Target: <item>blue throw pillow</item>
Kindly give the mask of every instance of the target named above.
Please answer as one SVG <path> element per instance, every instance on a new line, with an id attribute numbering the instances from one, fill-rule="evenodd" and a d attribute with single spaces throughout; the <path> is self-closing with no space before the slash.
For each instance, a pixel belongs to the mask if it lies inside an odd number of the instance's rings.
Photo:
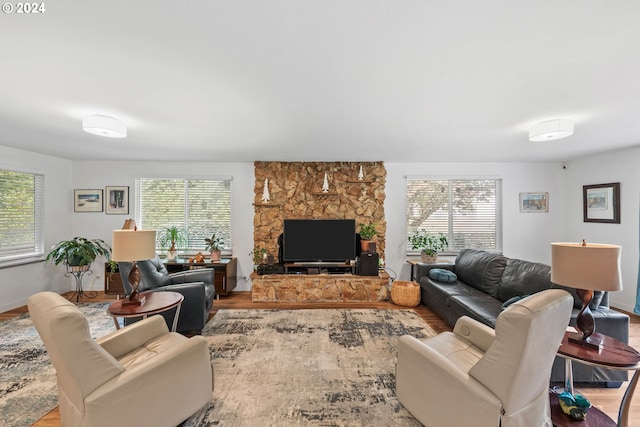
<path id="1" fill-rule="evenodd" d="M 429 277 L 433 280 L 440 282 L 449 283 L 453 283 L 457 281 L 457 277 L 456 274 L 449 270 L 444 269 L 434 268 L 429 271 Z"/>
<path id="2" fill-rule="evenodd" d="M 527 295 L 517 296 L 512 297 L 507 300 L 501 305 L 501 309 L 503 310 L 509 306 L 510 305 L 516 302 L 529 296 L 528 293 Z"/>

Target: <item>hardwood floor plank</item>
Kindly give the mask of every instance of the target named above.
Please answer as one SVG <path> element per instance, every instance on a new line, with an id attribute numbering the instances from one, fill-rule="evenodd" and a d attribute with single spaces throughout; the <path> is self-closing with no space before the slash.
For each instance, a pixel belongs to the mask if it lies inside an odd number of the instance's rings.
<path id="1" fill-rule="evenodd" d="M 209 318 L 213 317 L 218 310 L 249 309 L 329 309 L 352 308 L 399 309 L 405 309 L 389 302 L 355 303 L 276 303 L 263 302 L 257 303 L 251 302 L 251 292 L 233 292 L 228 296 L 215 301 Z M 599 408 L 616 421 L 621 399 L 628 384 L 627 382 L 617 389 L 577 387 L 581 392 L 590 399 L 593 405 Z M 423 304 L 413 309 L 437 332 L 441 332 L 451 330 L 445 322 Z M 640 317 L 636 315 L 627 313 L 630 317 L 630 337 L 629 344 L 636 349 L 640 349 Z M 60 417 L 57 407 L 32 425 L 36 427 L 60 427 Z M 640 396 L 631 404 L 630 418 L 632 426 L 640 425 Z M 0 314 L 0 320 L 5 320 L 27 312 L 26 306 Z M 115 296 L 106 295 L 100 291 L 95 299 L 83 299 L 82 302 L 106 302 L 115 300 Z"/>

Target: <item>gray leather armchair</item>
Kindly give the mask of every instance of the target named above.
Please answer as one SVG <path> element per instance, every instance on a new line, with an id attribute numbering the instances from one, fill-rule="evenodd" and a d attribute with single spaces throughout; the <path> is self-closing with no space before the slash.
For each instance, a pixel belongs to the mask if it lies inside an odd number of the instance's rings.
<path id="1" fill-rule="evenodd" d="M 139 292 L 150 291 L 154 292 L 169 291 L 177 292 L 185 296 L 181 307 L 177 327 L 177 332 L 192 332 L 200 334 L 207 321 L 215 297 L 214 274 L 214 268 L 206 268 L 169 274 L 161 259 L 157 255 L 154 259 L 137 262 L 140 272 L 140 284 L 138 288 Z M 129 282 L 128 277 L 132 264 L 127 262 L 118 263 L 126 294 L 130 293 L 132 288 Z M 170 328 L 175 314 L 175 308 L 162 314 Z M 125 326 L 139 320 L 142 318 L 125 318 Z"/>

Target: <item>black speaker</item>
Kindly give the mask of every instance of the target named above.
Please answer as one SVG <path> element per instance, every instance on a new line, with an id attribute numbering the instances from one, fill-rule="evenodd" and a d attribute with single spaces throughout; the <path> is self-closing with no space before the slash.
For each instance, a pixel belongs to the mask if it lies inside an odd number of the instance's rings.
<path id="1" fill-rule="evenodd" d="M 363 276 L 378 276 L 379 258 L 379 254 L 374 252 L 362 252 L 358 258 L 357 269 L 357 274 Z"/>
<path id="2" fill-rule="evenodd" d="M 275 265 L 261 264 L 257 266 L 257 273 L 258 275 L 279 274 L 284 274 L 284 266 L 276 264 Z"/>

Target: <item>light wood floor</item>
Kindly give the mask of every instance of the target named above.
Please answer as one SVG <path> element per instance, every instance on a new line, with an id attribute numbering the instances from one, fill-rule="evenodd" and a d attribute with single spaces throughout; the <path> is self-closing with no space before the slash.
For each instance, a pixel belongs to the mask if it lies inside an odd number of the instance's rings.
<path id="1" fill-rule="evenodd" d="M 210 318 L 220 309 L 291 309 L 314 308 L 321 309 L 334 308 L 364 308 L 397 309 L 402 308 L 388 302 L 366 303 L 252 303 L 250 292 L 233 292 L 230 296 L 222 297 L 214 302 L 214 308 L 211 313 Z M 627 385 L 625 382 L 619 389 L 594 388 L 579 388 L 579 390 L 589 398 L 594 406 L 599 408 L 613 419 L 617 419 L 619 405 Z M 436 332 L 451 330 L 440 318 L 424 305 L 420 305 L 414 309 Z M 640 317 L 631 313 L 630 338 L 629 344 L 635 348 L 640 350 Z M 32 426 L 39 427 L 60 427 L 60 418 L 57 406 Z M 640 396 L 632 403 L 630 415 L 631 426 L 640 426 Z M 26 307 L 22 307 L 0 314 L 0 320 L 5 320 L 26 312 Z M 95 299 L 85 301 L 104 302 L 115 300 L 114 296 L 99 293 Z"/>

